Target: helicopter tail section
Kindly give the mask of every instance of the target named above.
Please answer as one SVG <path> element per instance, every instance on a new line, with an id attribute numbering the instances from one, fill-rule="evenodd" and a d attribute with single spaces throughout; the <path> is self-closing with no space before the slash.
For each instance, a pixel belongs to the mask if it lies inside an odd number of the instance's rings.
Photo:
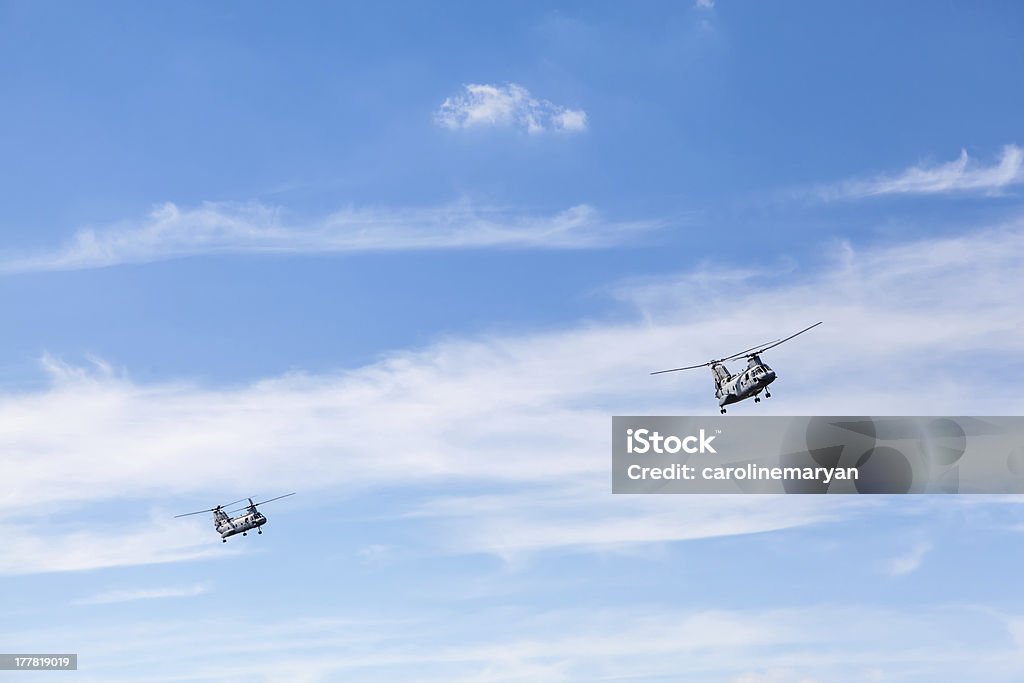
<path id="1" fill-rule="evenodd" d="M 710 366 L 715 380 L 715 384 L 719 386 L 726 381 L 731 378 L 731 375 L 723 364 L 715 363 Z"/>

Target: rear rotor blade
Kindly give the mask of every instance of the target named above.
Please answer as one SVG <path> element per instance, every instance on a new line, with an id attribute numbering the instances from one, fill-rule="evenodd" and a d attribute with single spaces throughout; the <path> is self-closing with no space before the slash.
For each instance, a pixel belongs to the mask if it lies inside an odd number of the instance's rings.
<path id="1" fill-rule="evenodd" d="M 253 507 L 277 500 L 283 498 L 295 495 L 295 492 L 291 493 L 280 496 L 256 503 L 253 504 Z"/>

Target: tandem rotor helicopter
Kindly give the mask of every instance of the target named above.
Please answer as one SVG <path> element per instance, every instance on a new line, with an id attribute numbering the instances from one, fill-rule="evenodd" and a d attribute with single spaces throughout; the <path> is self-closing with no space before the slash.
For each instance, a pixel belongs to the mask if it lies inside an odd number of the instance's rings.
<path id="1" fill-rule="evenodd" d="M 659 371 L 649 374 L 653 375 L 705 367 L 710 367 L 713 375 L 721 414 L 727 413 L 725 406 L 753 397 L 755 403 L 760 402 L 760 395 L 763 391 L 766 398 L 772 397 L 768 387 L 777 377 L 775 371 L 761 360 L 759 355 L 823 323 L 820 321 L 784 339 L 771 341 L 718 360 L 712 360 L 702 364 Z M 723 363 L 738 359 L 742 357 L 749 359 L 747 368 L 736 374 L 731 374 Z"/>
<path id="2" fill-rule="evenodd" d="M 253 502 L 252 498 L 242 499 L 230 503 L 205 510 L 176 515 L 175 518 L 212 512 L 214 526 L 217 532 L 221 534 L 223 544 L 227 542 L 227 538 L 240 533 L 245 536 L 249 530 L 256 529 L 259 535 L 263 533 L 261 527 L 267 522 L 267 518 L 257 510 L 257 506 L 296 494 L 294 492 L 257 503 Z M 246 500 L 250 503 L 246 506 L 227 512 L 223 509 Z M 232 517 L 232 512 L 242 512 L 242 514 Z"/>

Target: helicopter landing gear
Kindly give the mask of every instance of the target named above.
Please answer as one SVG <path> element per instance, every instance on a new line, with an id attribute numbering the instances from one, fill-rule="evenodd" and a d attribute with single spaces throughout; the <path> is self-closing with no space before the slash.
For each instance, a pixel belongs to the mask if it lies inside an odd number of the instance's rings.
<path id="1" fill-rule="evenodd" d="M 724 407 L 720 409 L 720 413 L 722 414 L 726 414 L 726 410 Z"/>
<path id="2" fill-rule="evenodd" d="M 771 397 L 771 393 L 770 392 L 766 390 L 765 392 L 765 396 L 766 398 L 770 398 Z"/>
<path id="3" fill-rule="evenodd" d="M 761 401 L 760 397 L 756 396 L 755 395 L 754 401 L 755 403 L 759 403 Z"/>
<path id="4" fill-rule="evenodd" d="M 226 539 L 222 539 L 222 543 L 227 543 L 227 539 L 225 538 Z"/>
<path id="5" fill-rule="evenodd" d="M 247 532 L 243 532 L 242 536 L 243 534 L 243 536 L 247 536 Z"/>
<path id="6" fill-rule="evenodd" d="M 261 529 L 258 529 L 258 534 L 260 535 L 264 534 L 263 533 Z"/>

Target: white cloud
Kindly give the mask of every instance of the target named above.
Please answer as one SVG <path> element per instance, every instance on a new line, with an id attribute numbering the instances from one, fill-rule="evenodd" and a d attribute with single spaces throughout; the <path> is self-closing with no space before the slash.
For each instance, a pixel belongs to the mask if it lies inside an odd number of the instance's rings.
<path id="1" fill-rule="evenodd" d="M 916 544 L 904 554 L 892 559 L 889 563 L 887 569 L 890 576 L 897 577 L 905 576 L 918 570 L 922 565 L 927 554 L 931 551 L 932 547 L 930 543 L 921 542 Z"/>
<path id="2" fill-rule="evenodd" d="M 694 6 L 701 9 L 712 9 L 715 4 L 715 0 L 695 0 Z"/>
<path id="3" fill-rule="evenodd" d="M 208 202 L 192 208 L 181 208 L 170 202 L 158 207 L 142 220 L 120 223 L 100 228 L 79 230 L 66 246 L 33 254 L 0 253 L 0 273 L 87 269 L 127 263 L 144 263 L 194 255 L 258 253 L 333 253 L 379 251 L 502 248 L 555 249 L 597 248 L 620 243 L 635 237 L 640 232 L 657 228 L 661 223 L 650 221 L 608 222 L 594 207 L 583 203 L 554 214 L 536 215 L 477 205 L 464 201 L 441 207 L 414 209 L 347 208 L 313 221 L 289 225 L 285 210 L 256 203 L 245 204 Z"/>
<path id="4" fill-rule="evenodd" d="M 614 496 L 609 499 L 606 485 L 588 491 L 574 490 L 570 487 L 538 491 L 522 491 L 508 495 L 449 497 L 432 500 L 418 509 L 414 514 L 439 519 L 447 549 L 456 552 L 481 552 L 496 555 L 512 562 L 537 551 L 560 549 L 591 551 L 625 551 L 629 546 L 776 531 L 836 519 L 855 510 L 863 501 L 851 499 L 822 501 L 780 496 L 717 496 L 713 498 L 674 496 Z"/>
<path id="5" fill-rule="evenodd" d="M 958 160 L 934 165 L 921 165 L 909 168 L 894 175 L 881 175 L 871 178 L 846 181 L 820 190 L 819 197 L 829 200 L 891 195 L 978 193 L 995 194 L 1013 185 L 1024 183 L 1024 149 L 1014 144 L 1004 146 L 997 162 L 989 166 L 981 165 L 970 159 L 966 150 L 962 150 Z"/>
<path id="6" fill-rule="evenodd" d="M 919 414 L 1019 414 L 1024 408 L 1019 392 L 1007 391 L 1001 365 L 1024 350 L 1016 282 L 1024 256 L 1024 228 L 1015 223 L 998 229 L 861 251 L 841 244 L 824 267 L 780 283 L 747 276 L 671 281 L 636 290 L 637 319 L 613 323 L 587 323 L 557 331 L 447 340 L 417 351 L 398 352 L 365 367 L 323 375 L 291 374 L 239 386 L 213 388 L 192 382 L 143 384 L 105 368 L 86 372 L 49 357 L 45 362 L 53 383 L 43 390 L 0 394 L 0 460 L 6 473 L 0 496 L 0 515 L 32 519 L 44 510 L 108 501 L 186 497 L 215 503 L 228 491 L 300 490 L 312 500 L 392 486 L 442 485 L 455 494 L 410 498 L 396 514 L 415 514 L 446 534 L 434 534 L 449 552 L 489 552 L 507 558 L 557 548 L 606 551 L 677 540 L 784 529 L 843 516 L 865 501 L 759 497 L 609 496 L 607 429 L 612 414 L 709 414 L 717 411 L 709 376 L 700 372 L 650 378 L 648 371 L 704 360 L 825 320 L 813 333 L 773 350 L 769 359 L 781 377 L 768 403 L 736 405 L 735 413 L 840 414 L 906 414 L 906 387 L 929 381 L 914 401 Z M 161 526 L 156 537 L 130 531 L 124 544 L 111 530 L 89 530 L 103 538 L 84 538 L 52 525 L 19 529 L 23 550 L 5 556 L 0 572 L 40 571 L 191 558 L 212 533 L 206 529 L 184 537 Z"/>
<path id="7" fill-rule="evenodd" d="M 815 679 L 794 673 L 792 670 L 779 670 L 775 670 L 760 672 L 750 672 L 742 674 L 734 679 L 734 683 L 816 683 Z"/>
<path id="8" fill-rule="evenodd" d="M 174 586 L 151 588 L 123 589 L 108 591 L 75 601 L 76 605 L 99 605 L 157 599 L 188 597 L 194 597 L 208 592 L 210 587 L 206 584 L 197 584 L 189 586 Z"/>
<path id="9" fill-rule="evenodd" d="M 210 542 L 211 530 L 198 522 L 177 524 L 167 516 L 155 516 L 126 528 L 124 524 L 100 524 L 95 522 L 63 525 L 55 522 L 52 517 L 46 517 L 44 522 L 0 524 L 0 533 L 7 549 L 0 559 L 0 575 L 92 570 L 103 568 L 189 561 L 235 554 L 237 549 L 214 547 Z"/>
<path id="10" fill-rule="evenodd" d="M 1024 617 L 1021 616 L 1007 617 L 1006 625 L 1011 637 L 1018 648 L 1024 651 Z"/>
<path id="11" fill-rule="evenodd" d="M 793 609 L 705 610 L 646 605 L 581 609 L 514 610 L 482 603 L 471 610 L 435 609 L 427 616 L 409 612 L 396 617 L 381 610 L 371 619 L 351 615 L 249 620 L 214 617 L 197 629 L 195 620 L 123 622 L 88 629 L 51 627 L 44 633 L 12 628 L 1 636 L 10 649 L 28 651 L 32 642 L 70 642 L 89 655 L 89 665 L 75 680 L 94 681 L 260 683 L 285 680 L 315 683 L 356 678 L 374 683 L 405 679 L 425 683 L 553 683 L 604 680 L 679 680 L 742 683 L 857 683 L 867 680 L 982 680 L 1005 683 L 1022 679 L 1024 661 L 1012 640 L 990 636 L 1005 629 L 1006 617 L 973 606 L 917 607 L 911 613 L 890 609 L 824 605 Z"/>
<path id="12" fill-rule="evenodd" d="M 580 109 L 571 109 L 545 100 L 534 98 L 524 86 L 511 83 L 504 86 L 481 84 L 469 84 L 464 86 L 464 93 L 446 98 L 433 117 L 438 125 L 454 130 L 477 127 L 500 127 L 520 129 L 530 134 L 537 134 L 551 131 L 574 133 L 586 130 L 588 120 L 586 112 Z"/>

